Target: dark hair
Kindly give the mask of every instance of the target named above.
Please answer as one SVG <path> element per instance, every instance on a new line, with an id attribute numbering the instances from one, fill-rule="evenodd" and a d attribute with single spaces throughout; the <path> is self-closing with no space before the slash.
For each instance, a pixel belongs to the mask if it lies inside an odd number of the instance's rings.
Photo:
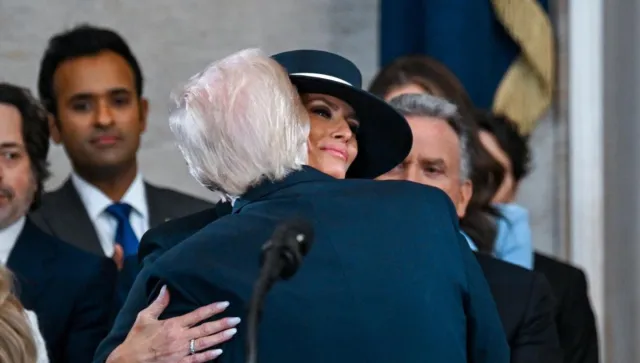
<path id="1" fill-rule="evenodd" d="M 53 36 L 49 41 L 48 46 L 41 61 L 40 70 L 38 78 L 38 90 L 41 101 L 47 110 L 57 117 L 57 108 L 53 82 L 55 72 L 62 62 L 77 58 L 96 55 L 105 51 L 111 51 L 122 57 L 130 66 L 134 74 L 137 96 L 141 97 L 143 89 L 143 77 L 138 62 L 123 38 L 112 30 L 84 24 L 65 32 Z"/>
<path id="2" fill-rule="evenodd" d="M 444 98 L 458 106 L 459 110 L 463 117 L 470 117 L 475 107 L 463 86 L 457 78 L 445 65 L 430 57 L 422 55 L 411 55 L 397 58 L 379 71 L 371 83 L 369 89 L 370 92 L 382 98 L 389 92 L 395 88 L 411 84 L 415 84 L 421 88 L 427 93 L 436 96 Z"/>
<path id="3" fill-rule="evenodd" d="M 34 98 L 29 90 L 7 83 L 0 83 L 0 103 L 14 106 L 20 113 L 22 120 L 22 132 L 26 150 L 28 155 L 36 183 L 37 189 L 31 207 L 32 211 L 39 206 L 44 189 L 44 183 L 50 175 L 48 168 L 48 163 L 47 159 L 49 147 L 49 135 L 48 114 L 36 99 Z"/>
<path id="4" fill-rule="evenodd" d="M 513 175 L 516 182 L 519 182 L 530 173 L 531 163 L 531 155 L 527 136 L 521 135 L 516 124 L 511 120 L 505 116 L 493 114 L 489 112 L 479 110 L 476 115 L 480 129 L 492 134 L 496 139 L 500 147 L 506 154 L 511 162 Z"/>
<path id="5" fill-rule="evenodd" d="M 369 91 L 382 98 L 394 88 L 410 84 L 414 84 L 424 89 L 426 93 L 441 97 L 453 103 L 458 107 L 461 118 L 467 125 L 469 132 L 469 152 L 471 160 L 471 180 L 473 184 L 473 193 L 464 217 L 460 221 L 461 228 L 474 242 L 479 251 L 492 254 L 497 234 L 495 219 L 501 215 L 491 202 L 501 183 L 504 176 L 504 168 L 483 148 L 478 136 L 478 126 L 475 120 L 474 112 L 475 108 L 465 89 L 455 75 L 446 66 L 428 56 L 416 55 L 398 58 L 385 67 L 377 74 L 369 87 Z"/>

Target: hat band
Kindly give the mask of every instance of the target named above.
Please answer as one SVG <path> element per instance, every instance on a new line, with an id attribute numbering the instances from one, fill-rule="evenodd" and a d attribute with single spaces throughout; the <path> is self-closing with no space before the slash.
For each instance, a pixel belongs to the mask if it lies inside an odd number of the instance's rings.
<path id="1" fill-rule="evenodd" d="M 306 76 L 315 78 L 319 78 L 333 81 L 352 86 L 351 84 L 339 78 L 332 76 L 323 74 L 315 73 L 291 73 L 290 76 Z"/>

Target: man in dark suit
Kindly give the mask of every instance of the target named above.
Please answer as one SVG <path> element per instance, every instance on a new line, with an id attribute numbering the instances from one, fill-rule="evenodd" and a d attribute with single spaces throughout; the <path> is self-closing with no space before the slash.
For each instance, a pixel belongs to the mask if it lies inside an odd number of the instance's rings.
<path id="1" fill-rule="evenodd" d="M 511 362 L 516 363 L 533 362 L 560 362 L 559 351 L 555 345 L 548 344 L 558 340 L 552 316 L 555 300 L 550 292 L 549 284 L 543 276 L 483 254 L 476 254 L 478 262 L 487 280 L 497 307 L 511 351 Z M 219 203 L 216 207 L 188 216 L 170 221 L 146 233 L 141 242 L 139 257 L 144 261 L 143 266 L 150 266 L 157 258 L 212 222 L 231 212 L 231 206 L 227 203 Z M 107 338 L 100 345 L 96 354 L 95 362 L 105 362 L 110 353 L 126 338 L 135 322 L 138 312 L 146 308 L 148 301 L 142 290 L 135 285 Z M 556 347 L 550 354 L 540 354 L 551 347 Z M 147 270 L 143 269 L 141 275 L 146 275 Z"/>
<path id="2" fill-rule="evenodd" d="M 562 363 L 562 352 L 558 343 L 558 334 L 553 320 L 556 303 L 548 283 L 543 275 L 483 254 L 475 254 L 489 285 L 498 309 L 511 351 L 511 363 Z"/>
<path id="3" fill-rule="evenodd" d="M 109 305 L 104 303 L 112 298 L 113 286 L 116 276 L 116 268 L 111 260 L 85 252 L 43 232 L 34 225 L 26 215 L 29 210 L 37 207 L 40 200 L 44 181 L 48 175 L 47 160 L 49 137 L 46 111 L 32 98 L 27 90 L 4 83 L 0 85 L 0 263 L 5 264 L 14 274 L 17 280 L 17 294 L 24 307 L 36 314 L 51 362 L 88 362 L 101 339 L 107 334 L 110 324 Z"/>
<path id="4" fill-rule="evenodd" d="M 467 208 L 472 192 L 469 180 L 471 147 L 469 127 L 460 117 L 455 106 L 445 101 L 426 94 L 411 94 L 398 96 L 390 101 L 391 105 L 406 116 L 413 133 L 413 147 L 409 155 L 398 167 L 378 179 L 385 180 L 407 180 L 440 188 L 447 193 L 456 206 L 458 216 L 463 219 L 469 212 Z M 561 362 L 562 354 L 554 321 L 554 299 L 548 283 L 542 275 L 496 259 L 490 256 L 476 255 L 490 287 L 500 315 L 511 350 L 511 363 Z"/>
<path id="5" fill-rule="evenodd" d="M 559 351 L 547 355 L 539 353 L 548 349 L 548 342 L 557 340 L 552 314 L 554 303 L 547 281 L 542 275 L 528 271 L 518 266 L 507 263 L 486 255 L 477 254 L 476 258 L 487 280 L 497 307 L 511 351 L 511 363 L 538 362 L 552 363 L 560 362 Z M 216 207 L 188 216 L 170 221 L 146 233 L 141 242 L 139 256 L 143 261 L 143 267 L 149 266 L 159 257 L 212 222 L 232 211 L 229 203 L 219 203 Z M 142 288 L 135 288 L 144 278 L 136 282 L 109 335 L 100 345 L 96 353 L 95 362 L 105 362 L 112 351 L 127 338 L 139 312 L 147 307 L 148 302 Z M 140 342 L 131 339 L 129 343 L 138 346 Z M 146 276 L 148 269 L 143 268 L 141 276 Z"/>
<path id="6" fill-rule="evenodd" d="M 147 293 L 153 297 L 160 286 L 166 284 L 172 293 L 171 303 L 162 318 L 181 315 L 212 301 L 228 300 L 232 304 L 225 313 L 237 316 L 243 313 L 259 271 L 258 261 L 261 248 L 279 221 L 295 216 L 314 221 L 317 241 L 298 274 L 285 285 L 275 287 L 266 304 L 261 327 L 271 334 L 261 336 L 261 361 L 296 362 L 356 361 L 379 362 L 398 361 L 495 362 L 508 361 L 508 351 L 501 327 L 483 277 L 463 239 L 458 237 L 456 218 L 448 198 L 436 189 L 428 189 L 413 185 L 358 180 L 338 181 L 311 168 L 290 174 L 284 181 L 257 186 L 234 204 L 235 213 L 211 224 L 165 254 L 150 266 Z M 222 361 L 243 361 L 244 342 L 240 339 L 224 343 Z M 373 207 L 379 202 L 425 219 L 407 219 L 405 213 L 392 215 Z M 401 249 L 390 241 L 403 241 Z M 386 344 L 371 345 L 387 339 Z"/>
<path id="7" fill-rule="evenodd" d="M 564 351 L 564 363 L 595 363 L 599 362 L 598 339 L 595 319 L 587 291 L 587 282 L 584 272 L 569 264 L 539 253 L 534 253 L 533 269 L 543 274 L 548 279 L 557 301 L 556 320 L 561 346 Z M 483 144 L 496 160 L 500 162 L 506 172 L 505 178 L 496 197 L 498 202 L 505 203 L 513 203 L 522 180 L 527 176 L 530 170 L 530 154 L 528 138 L 520 134 L 516 125 L 506 118 L 488 113 L 483 113 L 478 115 Z"/>
<path id="8" fill-rule="evenodd" d="M 387 362 L 391 361 L 508 362 L 508 348 L 490 292 L 472 253 L 459 233 L 457 219 L 449 198 L 439 190 L 405 182 L 378 182 L 370 180 L 338 180 L 313 168 L 317 163 L 333 163 L 333 171 L 355 168 L 365 176 L 393 167 L 405 157 L 407 148 L 387 152 L 385 159 L 372 158 L 388 137 L 408 147 L 412 135 L 403 118 L 382 101 L 343 82 L 333 81 L 341 74 L 306 73 L 306 85 L 314 84 L 352 95 L 349 102 L 360 119 L 357 158 L 352 150 L 335 152 L 356 141 L 346 120 L 353 111 L 329 123 L 324 117 L 312 121 L 333 127 L 337 138 L 325 139 L 332 148 L 318 147 L 308 135 L 308 115 L 284 71 L 270 59 L 252 51 L 243 51 L 212 65 L 188 83 L 178 96 L 169 123 L 195 179 L 234 200 L 232 214 L 220 218 L 161 256 L 150 267 L 144 290 L 153 299 L 164 284 L 172 292 L 171 303 L 161 318 L 177 317 L 211 301 L 229 300 L 230 306 L 223 314 L 243 314 L 260 268 L 258 263 L 262 247 L 280 221 L 296 216 L 312 221 L 315 228 L 315 244 L 294 278 L 276 285 L 268 297 L 262 318 L 260 341 L 260 360 L 264 362 Z M 244 340 L 233 339 L 223 344 L 220 361 L 244 361 Z M 365 107 L 371 111 L 368 116 L 385 115 L 376 122 L 357 111 Z M 417 218 L 406 218 L 406 213 L 389 213 L 385 210 L 402 210 Z M 324 70 L 338 68 L 322 62 Z M 344 108 L 334 99 L 331 107 Z M 310 166 L 302 166 L 311 153 Z M 383 202 L 389 209 L 374 208 Z M 238 330 L 241 335 L 246 327 L 240 324 Z M 400 249 L 396 241 L 404 241 Z"/>
<path id="9" fill-rule="evenodd" d="M 141 70 L 135 57 L 122 37 L 110 30 L 83 25 L 52 37 L 42 59 L 38 83 L 40 98 L 52 116 L 50 126 L 53 141 L 63 146 L 74 170 L 61 188 L 45 195 L 40 209 L 32 215 L 33 221 L 46 232 L 94 254 L 113 258 L 121 269 L 119 289 L 120 300 L 124 298 L 138 271 L 136 257 L 139 240 L 145 231 L 170 219 L 186 215 L 210 207 L 211 203 L 171 190 L 157 187 L 145 182 L 138 169 L 136 154 L 147 122 L 148 102 L 143 96 L 143 79 Z"/>
<path id="10" fill-rule="evenodd" d="M 595 318 L 588 295 L 587 280 L 583 271 L 568 264 L 540 253 L 534 253 L 534 270 L 544 275 L 548 279 L 557 301 L 556 320 L 561 345 L 564 351 L 564 363 L 595 363 L 599 362 L 598 337 Z"/>

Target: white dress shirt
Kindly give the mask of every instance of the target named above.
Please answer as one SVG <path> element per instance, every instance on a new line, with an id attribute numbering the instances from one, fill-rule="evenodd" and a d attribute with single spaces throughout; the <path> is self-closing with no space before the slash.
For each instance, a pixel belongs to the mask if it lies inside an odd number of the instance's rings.
<path id="1" fill-rule="evenodd" d="M 28 319 L 28 320 L 36 346 L 37 352 L 37 359 L 36 363 L 49 363 L 49 359 L 47 354 L 45 342 L 39 328 L 38 320 L 36 315 L 33 311 L 25 310 L 25 313 Z"/>
<path id="2" fill-rule="evenodd" d="M 9 226 L 5 228 L 0 230 L 0 265 L 6 265 L 9 257 L 24 227 L 26 220 L 24 216 Z"/>
<path id="3" fill-rule="evenodd" d="M 114 252 L 114 247 L 117 224 L 117 219 L 107 212 L 106 209 L 115 202 L 111 200 L 100 190 L 76 174 L 72 172 L 71 180 L 79 195 L 94 226 L 106 257 L 112 257 Z M 138 174 L 122 198 L 119 202 L 129 204 L 132 208 L 130 219 L 131 225 L 139 241 L 143 235 L 149 228 L 149 213 L 144 183 L 141 175 Z"/>

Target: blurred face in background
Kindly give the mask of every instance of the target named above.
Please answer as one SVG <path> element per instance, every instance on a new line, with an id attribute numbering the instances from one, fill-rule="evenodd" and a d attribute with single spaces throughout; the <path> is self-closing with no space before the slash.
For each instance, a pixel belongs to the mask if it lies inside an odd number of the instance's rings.
<path id="1" fill-rule="evenodd" d="M 409 116 L 407 120 L 411 128 L 413 136 L 413 146 L 409 155 L 402 163 L 392 170 L 377 179 L 382 180 L 406 180 L 439 188 L 445 192 L 451 199 L 460 218 L 464 216 L 473 191 L 472 182 L 461 175 L 461 148 L 458 136 L 445 120 L 429 117 L 417 117 Z"/>
<path id="2" fill-rule="evenodd" d="M 80 57 L 63 62 L 56 70 L 54 76 L 54 90 L 58 111 L 56 122 L 51 123 L 51 136 L 55 143 L 62 143 L 76 171 L 87 173 L 119 174 L 120 169 L 135 167 L 136 161 L 136 153 L 139 147 L 141 135 L 145 131 L 148 106 L 147 100 L 138 98 L 136 90 L 135 79 L 133 71 L 125 59 L 113 52 L 105 51 L 94 56 Z"/>
<path id="3" fill-rule="evenodd" d="M 308 143 L 309 158 L 307 164 L 340 180 L 345 178 L 347 170 L 357 156 L 358 150 L 356 135 L 359 123 L 351 106 L 339 99 L 330 95 L 307 93 L 309 94 L 301 94 L 301 98 L 310 118 L 310 131 Z"/>
<path id="4" fill-rule="evenodd" d="M 22 117 L 18 109 L 12 105 L 0 103 L 0 229 L 6 228 L 28 213 L 37 187 L 23 137 L 22 128 Z"/>
<path id="5" fill-rule="evenodd" d="M 479 131 L 479 138 L 484 148 L 504 169 L 504 175 L 503 180 L 492 201 L 494 203 L 509 203 L 515 200 L 517 189 L 517 185 L 516 185 L 511 162 L 507 154 L 500 146 L 497 140 L 491 133 L 484 131 Z"/>

